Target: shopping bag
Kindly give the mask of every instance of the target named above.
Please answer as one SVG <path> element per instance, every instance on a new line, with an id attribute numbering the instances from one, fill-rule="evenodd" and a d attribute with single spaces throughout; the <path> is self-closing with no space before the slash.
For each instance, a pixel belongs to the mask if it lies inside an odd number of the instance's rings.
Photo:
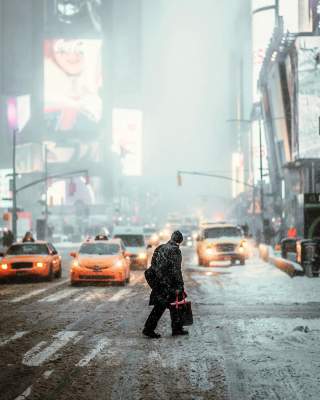
<path id="1" fill-rule="evenodd" d="M 183 300 L 179 301 L 178 298 L 178 293 L 176 296 L 176 301 L 170 304 L 170 308 L 174 308 L 179 312 L 179 316 L 183 326 L 188 326 L 193 324 L 193 317 L 191 301 L 186 301 L 185 295 L 183 292 Z"/>

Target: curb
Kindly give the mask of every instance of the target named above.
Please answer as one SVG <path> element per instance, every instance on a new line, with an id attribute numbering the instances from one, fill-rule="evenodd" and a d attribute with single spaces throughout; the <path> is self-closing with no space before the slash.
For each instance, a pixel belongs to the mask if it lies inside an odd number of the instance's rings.
<path id="1" fill-rule="evenodd" d="M 271 263 L 279 269 L 286 273 L 291 277 L 299 276 L 304 275 L 304 272 L 301 266 L 297 263 L 277 256 L 274 252 L 273 248 L 270 246 L 261 244 L 260 246 L 259 244 L 259 254 L 260 258 L 267 262 Z"/>

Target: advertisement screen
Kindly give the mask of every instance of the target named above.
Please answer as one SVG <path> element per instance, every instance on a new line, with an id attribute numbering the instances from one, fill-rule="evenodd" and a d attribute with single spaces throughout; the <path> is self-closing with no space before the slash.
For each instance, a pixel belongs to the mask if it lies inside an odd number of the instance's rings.
<path id="1" fill-rule="evenodd" d="M 314 36 L 308 37 L 301 37 L 296 40 L 296 45 L 298 56 L 298 105 L 299 121 L 298 125 L 299 139 L 299 158 L 308 158 L 319 157 L 320 153 L 319 123 L 320 109 L 320 37 Z"/>
<path id="2" fill-rule="evenodd" d="M 119 154 L 122 166 L 122 173 L 126 176 L 141 176 L 142 172 L 142 113 L 140 110 L 128 109 L 113 109 L 113 150 Z"/>
<path id="3" fill-rule="evenodd" d="M 101 54 L 101 40 L 91 39 L 81 40 L 51 39 L 44 42 L 44 110 L 48 136 L 52 135 L 54 132 L 67 135 L 84 139 L 92 140 L 92 132 L 97 132 L 99 123 L 102 115 L 102 99 L 100 94 L 102 83 Z"/>

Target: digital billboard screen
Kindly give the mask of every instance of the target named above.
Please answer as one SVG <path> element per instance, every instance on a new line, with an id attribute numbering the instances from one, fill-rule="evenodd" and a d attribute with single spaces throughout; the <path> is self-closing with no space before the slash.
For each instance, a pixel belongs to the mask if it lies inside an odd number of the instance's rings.
<path id="1" fill-rule="evenodd" d="M 319 123 L 320 109 L 320 36 L 310 36 L 308 37 L 299 37 L 296 41 L 296 46 L 298 58 L 298 82 L 297 87 L 298 91 L 297 95 L 299 120 L 298 125 L 299 149 L 298 154 L 300 158 L 310 158 L 319 157 L 320 153 Z"/>
<path id="2" fill-rule="evenodd" d="M 101 40 L 95 39 L 77 39 L 73 40 L 65 39 L 49 39 L 44 42 L 44 109 L 47 132 L 48 136 L 56 134 L 60 135 L 64 133 L 63 137 L 80 137 L 84 139 L 92 140 L 92 133 L 98 131 L 98 126 L 102 116 L 102 100 L 100 91 L 102 86 Z"/>
<path id="3" fill-rule="evenodd" d="M 143 116 L 141 110 L 129 109 L 113 109 L 113 116 L 112 128 L 113 134 L 113 150 L 119 154 L 122 167 L 122 174 L 126 176 L 141 176 L 142 172 L 142 122 Z"/>

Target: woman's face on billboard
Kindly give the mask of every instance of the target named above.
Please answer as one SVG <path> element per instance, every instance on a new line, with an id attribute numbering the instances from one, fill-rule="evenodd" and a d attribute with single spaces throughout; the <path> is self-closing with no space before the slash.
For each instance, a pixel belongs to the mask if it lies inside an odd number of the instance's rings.
<path id="1" fill-rule="evenodd" d="M 53 47 L 53 51 L 54 59 L 58 66 L 69 75 L 77 76 L 81 74 L 83 70 L 84 66 L 84 55 L 83 42 L 78 40 L 71 40 L 67 41 L 62 39 L 54 42 Z"/>

